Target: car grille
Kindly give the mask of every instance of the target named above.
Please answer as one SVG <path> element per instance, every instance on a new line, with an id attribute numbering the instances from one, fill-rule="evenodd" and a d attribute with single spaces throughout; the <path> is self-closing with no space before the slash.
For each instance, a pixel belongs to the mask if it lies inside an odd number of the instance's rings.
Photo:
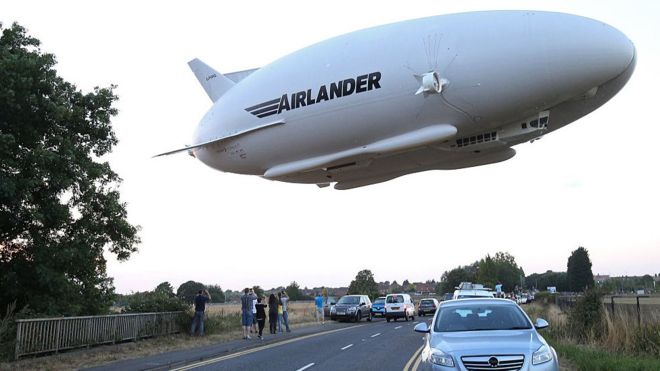
<path id="1" fill-rule="evenodd" d="M 494 356 L 466 356 L 461 358 L 462 363 L 466 369 L 471 371 L 476 370 L 519 370 L 522 368 L 524 361 L 524 355 L 496 355 Z"/>

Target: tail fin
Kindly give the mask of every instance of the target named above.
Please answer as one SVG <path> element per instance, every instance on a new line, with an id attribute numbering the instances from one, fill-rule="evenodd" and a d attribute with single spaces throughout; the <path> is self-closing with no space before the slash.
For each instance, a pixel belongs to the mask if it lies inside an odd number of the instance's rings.
<path id="1" fill-rule="evenodd" d="M 235 83 L 223 75 L 207 65 L 199 59 L 194 59 L 187 63 L 204 89 L 213 102 L 217 101 L 219 98 L 235 85 Z"/>

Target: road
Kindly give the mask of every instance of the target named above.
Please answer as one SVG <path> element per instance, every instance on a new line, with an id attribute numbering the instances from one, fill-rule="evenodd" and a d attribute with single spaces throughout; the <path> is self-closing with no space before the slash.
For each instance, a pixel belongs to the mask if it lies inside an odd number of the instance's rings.
<path id="1" fill-rule="evenodd" d="M 232 350 L 216 351 L 215 355 L 199 357 L 194 361 L 177 360 L 177 353 L 183 357 L 184 353 L 178 352 L 156 356 L 168 360 L 166 365 L 156 359 L 140 361 L 136 360 L 107 365 L 96 369 L 101 370 L 149 369 L 190 370 L 272 370 L 302 371 L 359 369 L 364 370 L 411 370 L 422 343 L 423 335 L 413 331 L 413 326 L 421 320 L 430 321 L 430 317 L 417 318 L 413 321 L 400 321 L 387 323 L 384 319 L 375 319 L 371 322 L 363 321 L 357 324 L 350 324 L 330 322 L 324 325 L 297 329 L 295 333 L 284 335 L 267 335 L 266 340 L 262 341 L 256 339 L 236 341 Z"/>

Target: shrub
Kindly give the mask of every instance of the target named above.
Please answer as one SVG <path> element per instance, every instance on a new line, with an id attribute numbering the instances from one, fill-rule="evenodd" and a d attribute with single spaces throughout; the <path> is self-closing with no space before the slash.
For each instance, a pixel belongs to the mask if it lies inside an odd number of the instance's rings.
<path id="1" fill-rule="evenodd" d="M 0 320 L 0 360 L 8 360 L 13 358 L 16 335 L 16 330 L 15 313 L 16 301 L 15 301 L 7 305 L 5 315 Z"/>
<path id="2" fill-rule="evenodd" d="M 154 291 L 152 292 L 139 292 L 127 296 L 127 306 L 121 311 L 124 313 L 138 313 L 159 312 L 184 311 L 190 307 L 178 297 L 173 297 L 162 291 Z"/>
<path id="3" fill-rule="evenodd" d="M 575 307 L 571 309 L 568 315 L 568 322 L 569 330 L 572 336 L 579 341 L 584 341 L 592 339 L 597 339 L 603 336 L 605 329 L 603 325 L 604 313 L 602 301 L 602 293 L 594 289 L 586 290 L 584 295 L 577 300 Z"/>

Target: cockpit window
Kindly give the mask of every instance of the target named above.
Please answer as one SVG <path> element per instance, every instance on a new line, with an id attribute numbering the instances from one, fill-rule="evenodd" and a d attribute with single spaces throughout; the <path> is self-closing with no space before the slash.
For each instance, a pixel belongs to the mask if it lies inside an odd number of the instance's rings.
<path id="1" fill-rule="evenodd" d="M 538 121 L 536 118 L 534 121 L 533 119 L 530 123 L 530 126 L 536 128 L 538 128 Z"/>

